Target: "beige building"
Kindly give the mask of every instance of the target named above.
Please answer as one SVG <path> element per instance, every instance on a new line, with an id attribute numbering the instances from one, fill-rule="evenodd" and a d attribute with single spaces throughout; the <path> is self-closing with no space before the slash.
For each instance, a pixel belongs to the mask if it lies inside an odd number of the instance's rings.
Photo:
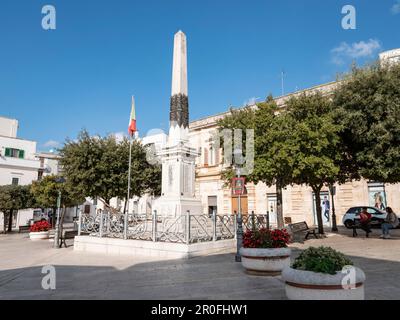
<path id="1" fill-rule="evenodd" d="M 190 122 L 190 139 L 193 145 L 197 147 L 201 154 L 196 163 L 196 193 L 202 200 L 204 213 L 208 213 L 215 209 L 219 214 L 228 214 L 238 210 L 238 198 L 231 195 L 231 189 L 227 187 L 221 177 L 223 169 L 221 150 L 212 150 L 211 138 L 217 128 L 216 121 L 229 113 L 225 113 Z M 338 225 L 342 224 L 342 217 L 351 206 L 379 206 L 383 208 L 389 204 L 396 212 L 400 212 L 400 200 L 398 196 L 400 192 L 400 185 L 384 185 L 378 182 L 370 182 L 363 180 L 335 186 L 336 190 L 334 201 Z M 311 225 L 316 224 L 314 197 L 312 189 L 306 186 L 288 186 L 283 193 L 283 208 L 286 221 L 298 222 L 305 221 Z M 255 185 L 250 183 L 246 184 L 247 193 L 242 199 L 242 209 L 244 213 L 264 214 L 268 211 L 271 217 L 271 221 L 276 223 L 276 203 L 277 199 L 275 187 L 268 187 L 262 183 Z M 325 209 L 331 208 L 331 196 L 327 187 L 323 189 L 321 206 Z M 329 94 L 337 83 L 330 83 L 309 89 L 304 91 L 320 91 Z M 275 99 L 279 107 L 284 107 L 285 103 L 292 94 Z M 331 209 L 330 214 L 324 217 L 325 226 L 331 226 Z M 329 200 L 329 206 L 325 201 Z M 294 94 L 301 94 L 303 91 Z"/>
<path id="2" fill-rule="evenodd" d="M 238 210 L 238 198 L 232 195 L 231 189 L 227 187 L 221 177 L 223 169 L 221 150 L 214 150 L 211 142 L 213 135 L 217 129 L 217 121 L 230 113 L 229 112 L 208 117 L 190 123 L 190 140 L 193 146 L 199 150 L 200 154 L 196 161 L 196 194 L 202 201 L 204 214 L 210 213 L 214 210 L 220 214 L 229 214 Z M 383 208 L 390 205 L 396 212 L 400 212 L 400 184 L 392 185 L 385 185 L 381 183 L 362 180 L 335 186 L 334 202 L 338 225 L 341 225 L 343 216 L 350 207 L 357 206 L 370 206 Z M 308 186 L 288 186 L 283 193 L 283 209 L 286 222 L 296 222 L 305 221 L 310 225 L 316 224 L 316 212 L 313 191 Z M 242 209 L 244 213 L 264 214 L 269 212 L 272 223 L 276 222 L 276 205 L 277 200 L 275 187 L 268 187 L 262 183 L 255 185 L 249 182 L 246 186 L 247 194 L 242 197 Z M 307 92 L 319 91 L 328 96 L 339 83 L 333 82 L 276 98 L 278 107 L 284 107 L 287 100 L 294 95 L 298 95 Z M 323 218 L 326 226 L 331 226 L 332 200 L 331 195 L 327 186 L 322 193 L 321 206 L 326 214 Z M 390 60 L 392 63 L 399 55 L 399 50 L 393 50 L 379 55 L 382 61 Z"/>

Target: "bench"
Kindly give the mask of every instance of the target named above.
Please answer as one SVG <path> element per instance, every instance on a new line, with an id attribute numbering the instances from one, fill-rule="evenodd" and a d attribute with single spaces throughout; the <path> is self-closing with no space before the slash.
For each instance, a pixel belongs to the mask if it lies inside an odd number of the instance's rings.
<path id="1" fill-rule="evenodd" d="M 308 240 L 308 238 L 311 234 L 312 235 L 317 239 L 318 239 L 318 237 L 316 233 L 316 228 L 309 228 L 306 222 L 304 221 L 302 222 L 291 224 L 289 224 L 289 227 L 294 235 L 297 233 L 301 233 L 305 234 L 305 236 L 304 240 Z"/>
<path id="2" fill-rule="evenodd" d="M 358 237 L 357 229 L 363 229 L 361 224 L 360 221 L 361 220 L 355 220 L 353 226 L 352 224 L 351 228 L 353 231 L 353 237 Z M 367 232 L 366 235 L 367 239 L 369 236 L 369 235 Z M 370 222 L 370 229 L 372 224 Z"/>
<path id="3" fill-rule="evenodd" d="M 26 226 L 19 226 L 19 231 L 17 232 L 21 233 L 25 233 L 30 231 L 30 226 L 28 225 L 24 225 Z"/>
<path id="4" fill-rule="evenodd" d="M 73 239 L 78 235 L 78 231 L 68 230 L 64 230 L 60 238 L 60 242 L 59 247 L 61 248 L 64 243 L 65 248 L 67 248 L 66 240 L 69 239 Z"/>

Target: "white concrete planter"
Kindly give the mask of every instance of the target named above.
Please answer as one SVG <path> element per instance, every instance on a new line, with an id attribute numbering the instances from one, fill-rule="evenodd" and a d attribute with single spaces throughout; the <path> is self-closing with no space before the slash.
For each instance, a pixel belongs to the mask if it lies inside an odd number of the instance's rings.
<path id="1" fill-rule="evenodd" d="M 290 259 L 291 249 L 287 248 L 271 249 L 263 249 L 241 248 L 240 252 L 242 260 L 242 265 L 246 270 L 247 273 L 255 275 L 276 276 L 281 274 L 282 270 L 290 265 Z"/>
<path id="2" fill-rule="evenodd" d="M 285 282 L 285 288 L 288 299 L 293 300 L 364 300 L 364 283 L 366 278 L 364 272 L 360 269 L 355 267 L 350 273 L 343 272 L 338 272 L 334 275 L 325 274 L 307 271 L 298 270 L 287 267 L 282 271 L 282 278 Z"/>
<path id="3" fill-rule="evenodd" d="M 36 241 L 34 240 L 39 240 L 48 239 L 49 237 L 49 231 L 45 231 L 41 232 L 30 232 L 29 235 L 30 239 Z"/>

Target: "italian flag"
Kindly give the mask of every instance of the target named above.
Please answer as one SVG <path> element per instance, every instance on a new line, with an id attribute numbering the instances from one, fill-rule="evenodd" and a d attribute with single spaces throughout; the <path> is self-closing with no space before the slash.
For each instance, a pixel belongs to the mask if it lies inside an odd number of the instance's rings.
<path id="1" fill-rule="evenodd" d="M 136 120 L 135 107 L 135 103 L 133 95 L 132 97 L 132 106 L 130 118 L 128 130 L 129 135 L 132 137 L 137 130 L 136 125 Z"/>

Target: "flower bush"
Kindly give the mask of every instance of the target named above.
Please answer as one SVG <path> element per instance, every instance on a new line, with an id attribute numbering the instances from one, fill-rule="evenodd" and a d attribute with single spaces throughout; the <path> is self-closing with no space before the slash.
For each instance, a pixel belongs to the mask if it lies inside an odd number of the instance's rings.
<path id="1" fill-rule="evenodd" d="M 290 236 L 286 229 L 279 230 L 279 229 L 275 230 L 271 230 L 264 228 L 257 230 L 250 230 L 244 233 L 243 238 L 243 247 L 246 248 L 286 248 L 290 240 Z"/>
<path id="2" fill-rule="evenodd" d="M 347 258 L 341 253 L 329 247 L 310 247 L 302 252 L 299 257 L 294 260 L 293 269 L 308 271 L 319 273 L 329 274 L 333 275 L 340 271 L 346 266 L 353 265 L 353 262 Z"/>
<path id="3" fill-rule="evenodd" d="M 35 223 L 30 227 L 30 232 L 41 232 L 48 231 L 51 227 L 51 226 L 47 221 L 43 220 Z"/>

